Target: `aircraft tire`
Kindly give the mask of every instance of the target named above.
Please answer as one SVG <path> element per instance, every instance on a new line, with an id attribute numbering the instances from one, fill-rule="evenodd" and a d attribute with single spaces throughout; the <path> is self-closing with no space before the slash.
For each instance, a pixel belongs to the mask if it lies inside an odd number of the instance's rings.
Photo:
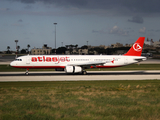
<path id="1" fill-rule="evenodd" d="M 82 74 L 85 75 L 88 73 L 86 71 L 82 71 Z"/>
<path id="2" fill-rule="evenodd" d="M 28 76 L 30 74 L 27 72 L 24 74 Z"/>

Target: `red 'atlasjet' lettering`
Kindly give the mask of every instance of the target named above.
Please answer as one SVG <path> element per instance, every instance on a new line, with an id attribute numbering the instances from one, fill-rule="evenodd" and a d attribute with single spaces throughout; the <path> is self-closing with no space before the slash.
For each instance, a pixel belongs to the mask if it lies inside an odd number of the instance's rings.
<path id="1" fill-rule="evenodd" d="M 32 62 L 37 62 L 37 58 L 36 57 L 32 57 Z"/>
<path id="2" fill-rule="evenodd" d="M 61 57 L 60 60 L 61 62 L 65 62 L 65 58 L 63 57 Z"/>
<path id="3" fill-rule="evenodd" d="M 46 62 L 51 62 L 51 57 L 46 57 Z"/>
<path id="4" fill-rule="evenodd" d="M 59 61 L 58 60 L 57 57 L 52 57 L 52 61 L 55 62 Z"/>
<path id="5" fill-rule="evenodd" d="M 33 62 L 39 62 L 37 61 L 42 62 L 46 62 L 44 61 L 49 62 L 65 62 L 65 61 L 69 62 L 69 60 L 70 62 L 69 57 L 48 57 L 42 56 L 44 57 L 32 57 L 31 60 Z"/>
<path id="6" fill-rule="evenodd" d="M 42 57 L 37 57 L 40 63 L 41 61 L 42 63 Z"/>

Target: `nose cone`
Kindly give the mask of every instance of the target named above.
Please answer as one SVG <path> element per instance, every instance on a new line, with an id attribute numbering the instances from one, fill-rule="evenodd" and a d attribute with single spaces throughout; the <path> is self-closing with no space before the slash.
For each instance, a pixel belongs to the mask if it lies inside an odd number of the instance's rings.
<path id="1" fill-rule="evenodd" d="M 15 64 L 15 62 L 14 61 L 10 63 L 10 66 L 14 66 Z"/>

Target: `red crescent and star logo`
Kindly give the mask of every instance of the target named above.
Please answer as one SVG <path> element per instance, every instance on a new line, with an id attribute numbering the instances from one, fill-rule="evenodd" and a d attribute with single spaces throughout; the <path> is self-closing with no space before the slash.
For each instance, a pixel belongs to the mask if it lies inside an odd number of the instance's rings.
<path id="1" fill-rule="evenodd" d="M 138 52 L 139 52 L 143 49 L 142 48 L 139 44 L 140 43 L 136 43 L 133 45 L 133 49 Z"/>

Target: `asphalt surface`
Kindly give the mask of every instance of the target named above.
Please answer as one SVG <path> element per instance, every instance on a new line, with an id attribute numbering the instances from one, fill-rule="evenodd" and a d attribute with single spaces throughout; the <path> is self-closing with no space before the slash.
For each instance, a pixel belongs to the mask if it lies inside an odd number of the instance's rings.
<path id="1" fill-rule="evenodd" d="M 103 80 L 160 80 L 160 71 L 89 71 L 88 70 L 87 75 L 81 75 L 77 74 L 73 75 L 72 74 L 68 75 L 63 72 L 30 72 L 28 76 L 25 75 L 24 72 L 0 72 L 0 82 L 19 81 L 86 81 Z"/>

